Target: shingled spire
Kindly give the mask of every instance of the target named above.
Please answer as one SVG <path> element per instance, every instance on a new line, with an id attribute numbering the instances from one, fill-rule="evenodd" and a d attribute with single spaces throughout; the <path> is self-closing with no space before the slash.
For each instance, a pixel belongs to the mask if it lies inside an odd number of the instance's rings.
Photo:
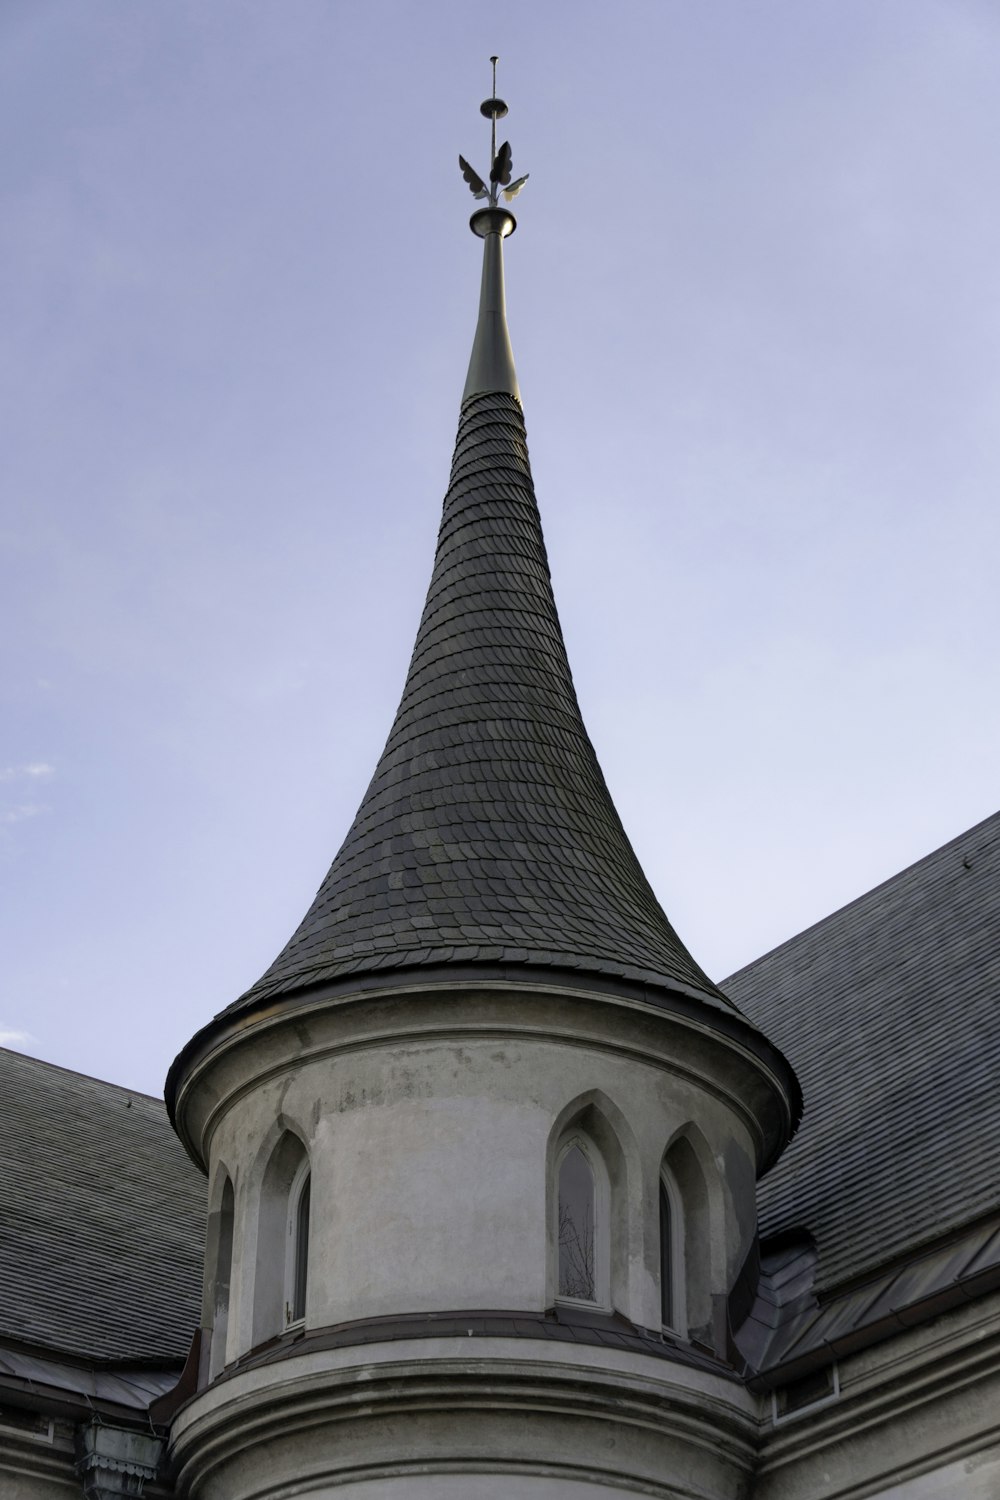
<path id="1" fill-rule="evenodd" d="M 551 587 L 504 305 L 503 242 L 517 224 L 499 197 L 513 198 L 526 179 L 511 184 L 511 148 L 495 146 L 496 121 L 508 112 L 495 91 L 481 109 L 493 122 L 489 184 L 459 158 L 472 192 L 489 203 L 472 215 L 471 228 L 485 243 L 479 315 L 430 585 L 399 710 L 378 766 L 349 833 L 303 922 L 263 977 L 231 1010 L 345 977 L 439 965 L 504 964 L 618 977 L 663 987 L 727 1010 L 732 1008 L 691 957 L 673 930 L 640 868 L 612 802 L 580 714 Z"/>

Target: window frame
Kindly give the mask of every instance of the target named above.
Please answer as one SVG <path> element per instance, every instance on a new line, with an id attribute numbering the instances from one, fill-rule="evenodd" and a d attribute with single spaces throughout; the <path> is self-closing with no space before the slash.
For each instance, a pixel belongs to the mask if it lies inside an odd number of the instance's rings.
<path id="1" fill-rule="evenodd" d="M 554 1160 L 553 1205 L 553 1264 L 554 1305 L 607 1312 L 611 1312 L 611 1226 L 610 1219 L 611 1197 L 609 1176 L 601 1153 L 594 1142 L 580 1130 L 574 1129 L 561 1141 Z M 594 1299 L 570 1297 L 560 1292 L 559 1258 L 559 1215 L 561 1170 L 566 1157 L 574 1147 L 579 1149 L 591 1172 L 594 1190 Z"/>
<path id="2" fill-rule="evenodd" d="M 662 1332 L 682 1339 L 687 1337 L 687 1320 L 685 1262 L 686 1242 L 683 1199 L 677 1184 L 665 1161 L 659 1172 L 657 1195 L 658 1241 L 658 1277 L 660 1293 L 660 1311 Z M 666 1199 L 669 1242 L 664 1255 L 663 1232 L 664 1215 L 662 1205 Z M 664 1319 L 668 1292 L 670 1320 Z M 664 1287 L 665 1274 L 669 1276 L 669 1285 Z"/>
<path id="3" fill-rule="evenodd" d="M 304 1327 L 307 1307 L 311 1212 L 311 1164 L 307 1154 L 297 1169 L 289 1187 L 286 1223 L 286 1244 L 284 1274 L 284 1331 Z M 302 1208 L 304 1198 L 306 1206 L 305 1225 L 302 1224 Z M 302 1306 L 298 1308 L 300 1274 Z M 305 1245 L 301 1245 L 303 1227 L 305 1231 Z"/>
<path id="4" fill-rule="evenodd" d="M 217 1205 L 213 1254 L 214 1266 L 211 1283 L 211 1308 L 212 1322 L 209 1343 L 209 1381 L 214 1380 L 225 1368 L 228 1343 L 233 1278 L 235 1261 L 235 1189 L 230 1175 L 223 1166 L 221 1170 L 221 1191 L 216 1187 Z"/>

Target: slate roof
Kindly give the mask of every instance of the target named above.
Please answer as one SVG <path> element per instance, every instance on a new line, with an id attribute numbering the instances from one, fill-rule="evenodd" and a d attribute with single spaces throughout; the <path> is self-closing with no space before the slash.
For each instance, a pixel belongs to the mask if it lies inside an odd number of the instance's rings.
<path id="1" fill-rule="evenodd" d="M 827 1365 L 836 1359 L 1000 1289 L 1000 1212 L 883 1268 L 879 1273 L 819 1298 L 815 1287 L 816 1249 L 808 1240 L 771 1240 L 761 1259 L 760 1276 L 751 1310 L 735 1335 L 735 1345 L 751 1371 L 762 1373 L 766 1384 L 784 1383 L 810 1368 Z"/>
<path id="2" fill-rule="evenodd" d="M 90 1360 L 125 1362 L 183 1361 L 199 1318 L 206 1187 L 170 1127 L 163 1102 L 0 1048 L 0 1097 L 4 1103 L 0 1140 L 0 1340 Z"/>
<path id="3" fill-rule="evenodd" d="M 619 820 L 580 715 L 555 605 L 530 468 L 521 404 L 507 392 L 474 395 L 464 402 L 430 586 L 401 703 L 389 739 L 350 832 L 300 927 L 265 974 L 229 1011 L 341 976 L 448 963 L 492 962 L 554 966 L 677 988 L 731 1014 L 733 1008 L 686 951 L 657 902 Z"/>
<path id="4" fill-rule="evenodd" d="M 724 984 L 742 1009 L 789 1058 L 803 1086 L 805 1109 L 799 1133 L 760 1187 L 761 1232 L 766 1236 L 804 1225 L 818 1245 L 817 1290 L 823 1291 L 872 1276 L 875 1270 L 1000 1209 L 1000 812 L 732 976 Z"/>

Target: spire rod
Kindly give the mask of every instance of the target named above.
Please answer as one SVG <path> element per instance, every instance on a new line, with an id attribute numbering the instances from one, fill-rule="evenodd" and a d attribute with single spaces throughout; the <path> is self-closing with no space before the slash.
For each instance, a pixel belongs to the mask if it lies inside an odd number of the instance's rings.
<path id="1" fill-rule="evenodd" d="M 491 57 L 492 71 L 492 97 L 491 102 L 494 107 L 490 112 L 491 120 L 491 151 L 490 164 L 491 182 L 493 177 L 493 170 L 496 158 L 496 120 L 497 116 L 496 109 L 497 100 L 496 95 L 496 66 L 499 59 L 495 55 Z M 496 204 L 497 200 L 497 184 L 493 182 L 491 197 L 491 203 Z"/>
<path id="2" fill-rule="evenodd" d="M 490 58 L 493 72 L 492 96 L 481 104 L 480 113 L 491 121 L 489 186 L 463 157 L 459 155 L 459 165 L 474 197 L 487 202 L 470 217 L 470 228 L 485 242 L 479 314 L 463 401 L 477 394 L 502 392 L 521 400 L 506 320 L 502 241 L 516 229 L 515 216 L 498 202 L 501 189 L 508 203 L 521 191 L 528 174 L 511 184 L 512 156 L 509 141 L 496 148 L 496 121 L 508 115 L 508 106 L 496 94 L 496 67 L 499 57 Z"/>
<path id="3" fill-rule="evenodd" d="M 512 159 L 510 143 L 505 141 L 497 152 L 496 144 L 496 121 L 508 115 L 508 105 L 496 95 L 496 67 L 499 57 L 492 55 L 493 85 L 492 96 L 480 105 L 480 113 L 491 121 L 491 137 L 489 186 L 464 157 L 459 155 L 459 164 L 465 180 L 476 199 L 486 199 L 492 208 L 497 208 L 501 189 L 505 201 L 509 203 L 517 196 L 528 179 L 528 173 L 511 183 Z M 480 233 L 475 227 L 475 216 L 473 216 L 473 232 Z"/>

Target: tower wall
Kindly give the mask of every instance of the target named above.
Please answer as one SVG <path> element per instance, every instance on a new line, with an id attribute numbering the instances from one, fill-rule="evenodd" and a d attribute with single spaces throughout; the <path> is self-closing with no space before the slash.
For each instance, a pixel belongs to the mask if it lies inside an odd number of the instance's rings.
<path id="1" fill-rule="evenodd" d="M 290 1403 L 286 1422 L 265 1439 L 271 1496 L 293 1482 L 310 1444 L 316 1471 L 353 1494 L 369 1462 L 390 1467 L 357 1494 L 440 1494 L 444 1475 L 488 1462 L 503 1479 L 478 1477 L 476 1495 L 557 1495 L 579 1480 L 579 1463 L 597 1473 L 605 1440 L 615 1449 L 603 1494 L 622 1494 L 611 1473 L 660 1483 L 699 1429 L 698 1447 L 737 1425 L 718 1494 L 736 1485 L 753 1401 L 724 1366 L 726 1298 L 753 1243 L 755 1178 L 774 1101 L 739 1046 L 648 1003 L 598 993 L 482 983 L 320 999 L 236 1032 L 189 1072 L 178 1114 L 209 1168 L 211 1203 L 234 1202 L 232 1267 L 208 1260 L 204 1389 L 174 1428 L 175 1456 L 192 1478 L 193 1492 L 230 1499 L 254 1494 L 254 1409 Z M 590 1151 L 597 1185 L 594 1298 L 559 1296 L 558 1163 L 570 1140 Z M 261 1324 L 287 1274 L 287 1243 L 275 1233 L 269 1183 L 301 1175 L 304 1158 L 311 1176 L 305 1321 Z M 670 1331 L 662 1332 L 659 1194 L 664 1161 L 681 1161 L 684 1308 Z M 218 1447 L 234 1446 L 224 1478 L 208 1479 Z M 467 1401 L 477 1438 L 445 1412 Z M 355 1410 L 362 1397 L 385 1415 Z"/>

